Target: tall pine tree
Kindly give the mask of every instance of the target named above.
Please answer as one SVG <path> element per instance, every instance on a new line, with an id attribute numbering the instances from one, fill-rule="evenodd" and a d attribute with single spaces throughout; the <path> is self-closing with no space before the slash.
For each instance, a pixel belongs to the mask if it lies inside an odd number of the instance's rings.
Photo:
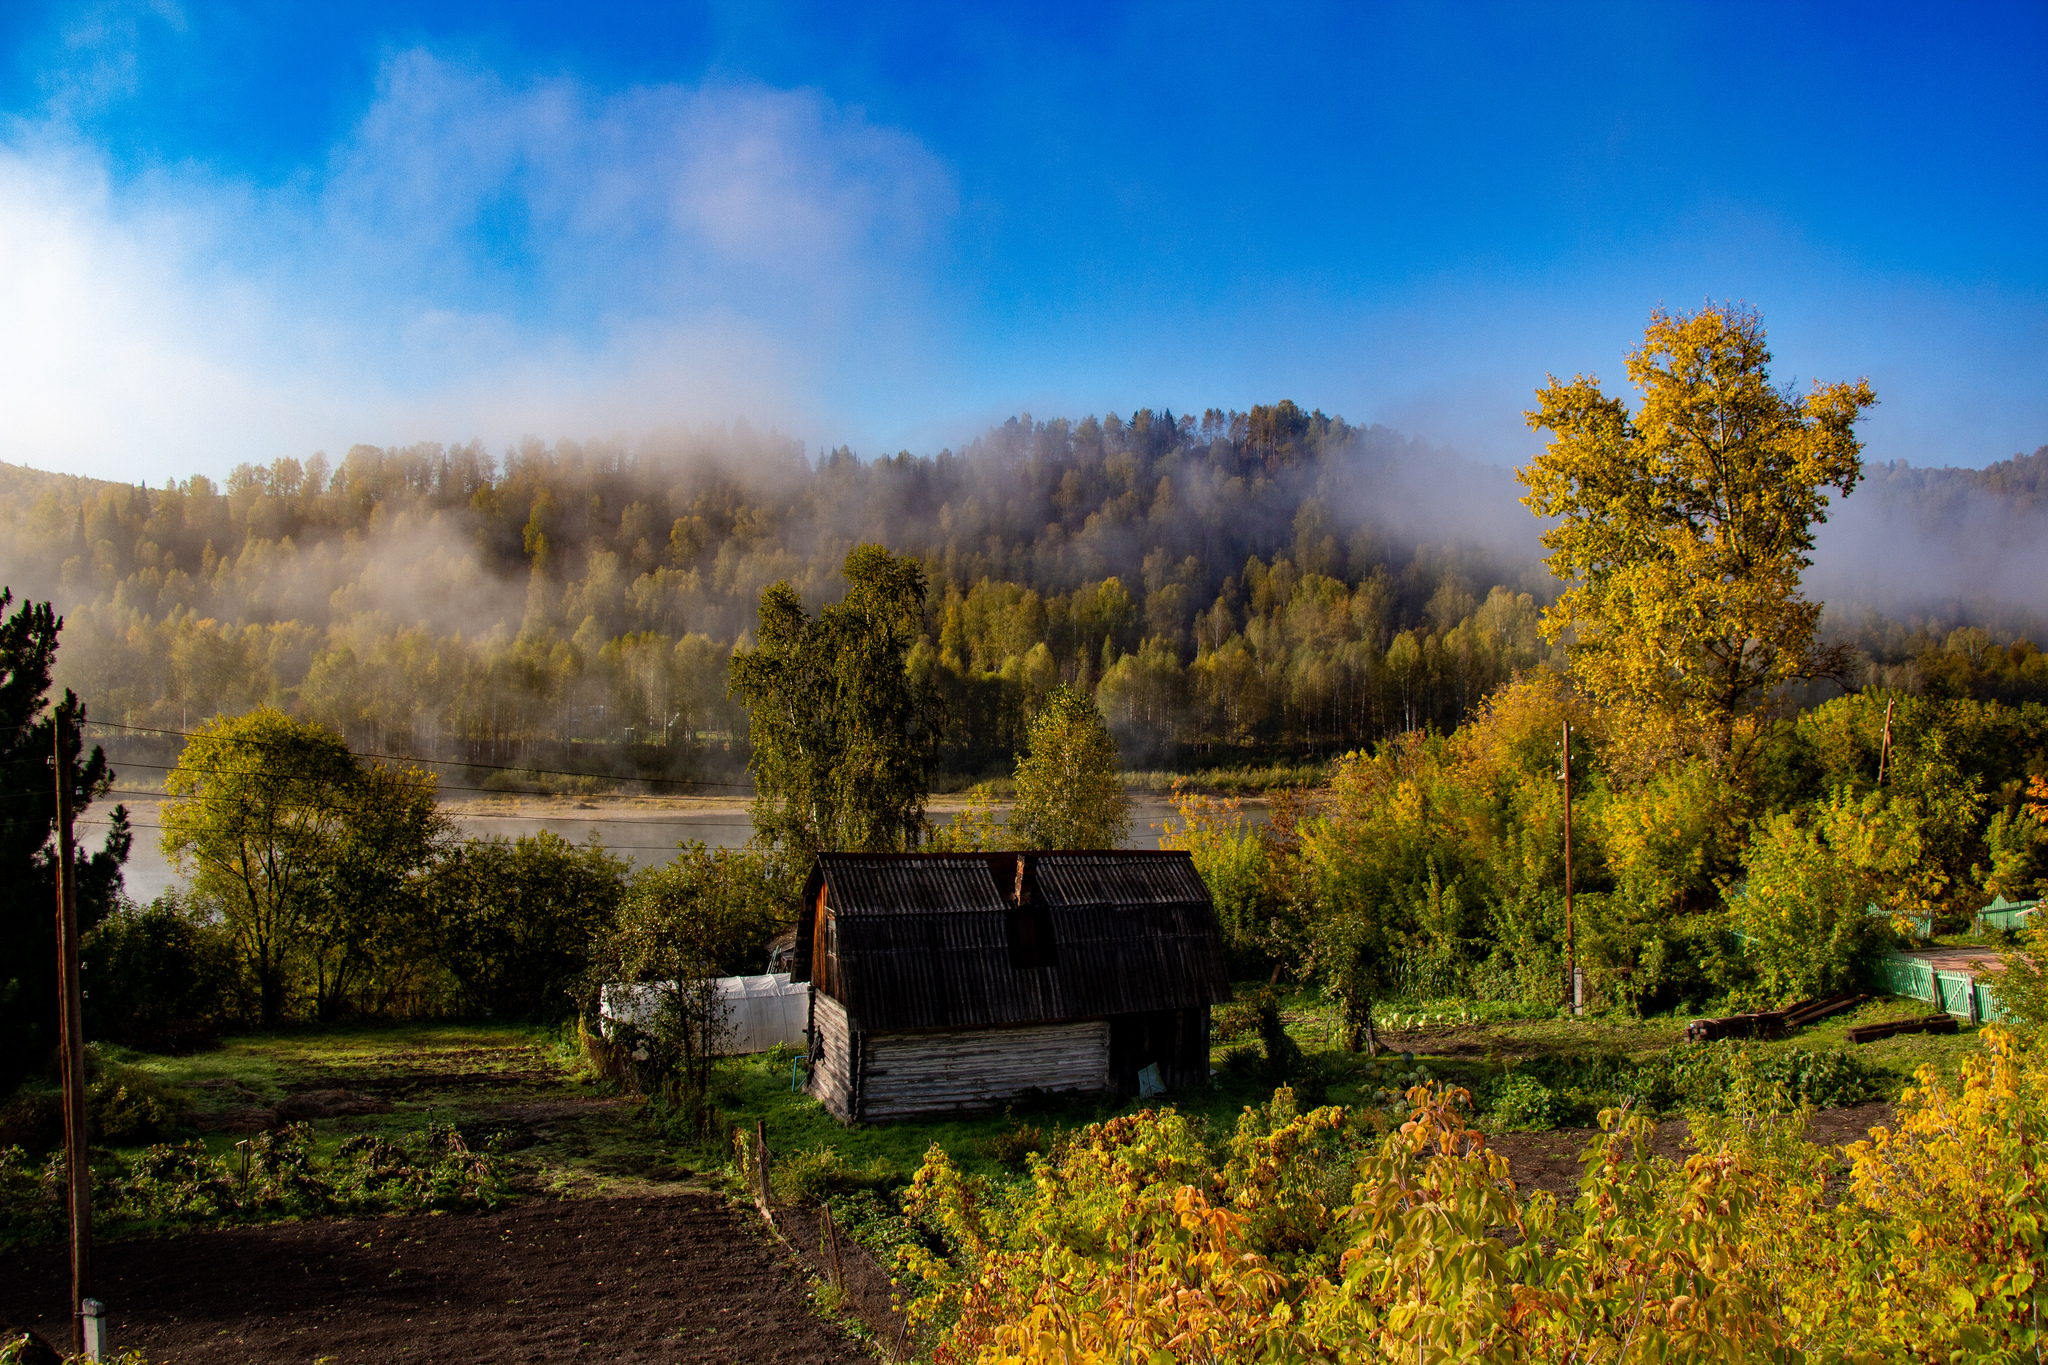
<path id="1" fill-rule="evenodd" d="M 0 752 L 0 1095 L 51 1061 L 58 1038 L 58 971 L 55 926 L 56 862 L 56 802 L 52 768 L 54 716 L 46 709 L 61 623 L 48 603 L 26 603 L 7 616 L 13 593 L 0 587 Z M 132 841 L 124 808 L 117 806 L 102 849 L 77 861 L 78 927 L 82 934 L 110 912 L 121 890 L 122 868 Z M 81 761 L 85 706 L 67 689 L 55 710 L 64 720 L 67 745 L 64 758 L 75 816 L 111 785 L 112 773 L 98 746 Z"/>

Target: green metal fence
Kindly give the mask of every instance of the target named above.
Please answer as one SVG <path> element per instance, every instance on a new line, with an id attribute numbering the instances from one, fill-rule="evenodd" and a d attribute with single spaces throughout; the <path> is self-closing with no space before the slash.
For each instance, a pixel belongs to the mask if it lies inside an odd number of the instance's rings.
<path id="1" fill-rule="evenodd" d="M 1934 918 L 1931 912 L 1923 915 L 1903 915 L 1873 903 L 1866 906 L 1866 914 L 1874 918 L 1879 918 L 1909 926 L 1914 937 L 1920 940 L 1927 940 L 1934 935 Z"/>
<path id="2" fill-rule="evenodd" d="M 2036 900 L 2009 902 L 2001 895 L 1977 914 L 1976 919 L 1980 930 L 2014 931 L 2026 926 L 2032 919 L 2040 901 Z"/>
<path id="3" fill-rule="evenodd" d="M 1998 1002 L 1988 983 L 1977 981 L 1967 972 L 1937 971 L 1928 961 L 1890 951 L 1874 960 L 1868 974 L 1868 985 L 1875 991 L 1922 1000 L 1942 1011 L 1974 1023 L 2011 1021 Z"/>

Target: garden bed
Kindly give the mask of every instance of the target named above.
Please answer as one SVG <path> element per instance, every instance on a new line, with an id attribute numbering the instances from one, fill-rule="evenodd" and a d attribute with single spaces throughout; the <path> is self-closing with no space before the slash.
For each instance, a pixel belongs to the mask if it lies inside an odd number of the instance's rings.
<path id="1" fill-rule="evenodd" d="M 811 1311 L 786 1253 L 758 1225 L 713 1196 L 681 1195 L 531 1200 L 496 1213 L 338 1220 L 225 1229 L 105 1244 L 96 1250 L 97 1286 L 117 1349 L 142 1351 L 153 1365 L 284 1360 L 346 1362 L 531 1362 L 540 1360 L 857 1362 L 869 1359 L 849 1337 Z M 29 1325 L 53 1342 L 68 1342 L 66 1253 L 60 1245 L 0 1255 L 0 1321 Z"/>

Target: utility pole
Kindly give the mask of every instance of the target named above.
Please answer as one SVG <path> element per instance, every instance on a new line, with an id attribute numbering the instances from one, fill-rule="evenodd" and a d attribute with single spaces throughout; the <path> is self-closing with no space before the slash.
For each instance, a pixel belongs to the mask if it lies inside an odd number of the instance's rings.
<path id="1" fill-rule="evenodd" d="M 1568 720 L 1563 723 L 1562 765 L 1560 777 L 1563 785 L 1564 803 L 1564 887 L 1565 893 L 1568 983 L 1571 1014 L 1582 1015 L 1584 1007 L 1582 978 L 1576 960 L 1575 924 L 1572 871 L 1572 797 L 1570 751 L 1571 728 Z"/>
<path id="2" fill-rule="evenodd" d="M 1891 727 L 1894 699 L 1888 699 L 1881 743 L 1880 765 L 1877 780 L 1879 788 L 1883 785 L 1892 738 Z"/>
<path id="3" fill-rule="evenodd" d="M 55 791 L 59 857 L 56 914 L 60 983 L 60 1029 L 72 1279 L 72 1307 L 77 1353 L 99 1359 L 97 1303 L 88 1306 L 92 1294 L 90 1173 L 88 1168 L 84 1062 L 70 776 L 63 712 L 59 708 L 53 722 Z M 94 1330 L 88 1340 L 88 1311 Z"/>

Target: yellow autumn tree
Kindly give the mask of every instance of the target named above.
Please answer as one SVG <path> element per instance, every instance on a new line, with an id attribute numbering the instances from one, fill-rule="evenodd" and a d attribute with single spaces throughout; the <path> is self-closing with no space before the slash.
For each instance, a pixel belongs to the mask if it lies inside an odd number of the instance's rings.
<path id="1" fill-rule="evenodd" d="M 1854 423 L 1876 401 L 1868 382 L 1817 384 L 1803 397 L 1771 384 L 1765 329 L 1756 312 L 1737 306 L 1708 306 L 1692 315 L 1653 313 L 1642 346 L 1628 357 L 1627 375 L 1643 397 L 1636 409 L 1603 391 L 1597 377 L 1551 378 L 1527 417 L 1532 428 L 1549 433 L 1547 449 L 1518 473 L 1533 513 L 1559 522 L 1544 534 L 1549 569 L 1569 587 L 1543 618 L 1546 638 L 1567 641 L 1577 680 L 1596 696 L 1655 702 L 1727 744 L 1743 711 L 1783 682 L 1831 674 L 1842 661 L 1815 643 L 1821 604 L 1803 599 L 1799 584 L 1832 488 L 1847 496 L 1862 474 Z"/>

